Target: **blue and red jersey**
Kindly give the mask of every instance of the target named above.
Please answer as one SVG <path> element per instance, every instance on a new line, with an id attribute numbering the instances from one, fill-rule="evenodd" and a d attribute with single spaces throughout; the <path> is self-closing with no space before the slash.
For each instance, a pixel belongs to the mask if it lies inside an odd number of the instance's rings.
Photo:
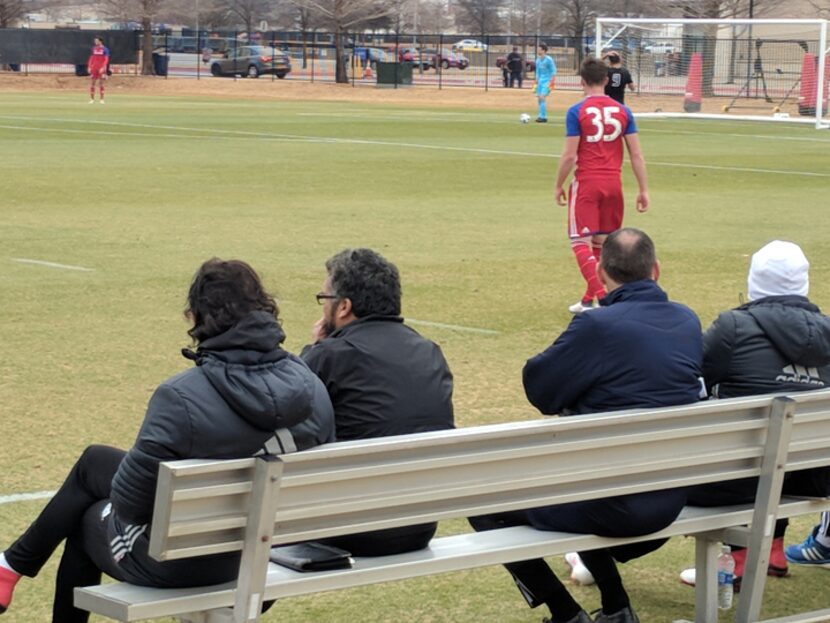
<path id="1" fill-rule="evenodd" d="M 569 108 L 566 117 L 566 136 L 571 137 L 580 137 L 576 164 L 575 179 L 605 177 L 612 175 L 619 177 L 622 168 L 624 151 L 624 136 L 638 132 L 632 111 L 626 106 L 605 95 L 591 95 Z"/>
<path id="2" fill-rule="evenodd" d="M 106 46 L 102 45 L 96 45 L 92 47 L 91 54 L 88 61 L 88 68 L 91 70 L 102 70 L 106 68 L 109 62 L 110 52 Z"/>

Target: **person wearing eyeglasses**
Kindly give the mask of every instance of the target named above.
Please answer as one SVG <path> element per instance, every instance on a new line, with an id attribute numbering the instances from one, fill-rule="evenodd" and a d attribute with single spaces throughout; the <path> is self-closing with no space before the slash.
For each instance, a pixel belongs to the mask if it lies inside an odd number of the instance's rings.
<path id="1" fill-rule="evenodd" d="M 312 344 L 304 348 L 300 356 L 323 382 L 329 392 L 335 412 L 335 433 L 337 441 L 373 438 L 454 428 L 452 396 L 453 378 L 440 347 L 405 324 L 401 314 L 401 287 L 399 273 L 395 266 L 372 249 L 345 249 L 326 261 L 327 275 L 317 301 L 322 307 L 322 315 L 312 329 Z M 436 529 L 436 523 L 430 523 L 330 539 L 326 542 L 360 556 L 386 555 L 421 549 L 427 546 Z"/>

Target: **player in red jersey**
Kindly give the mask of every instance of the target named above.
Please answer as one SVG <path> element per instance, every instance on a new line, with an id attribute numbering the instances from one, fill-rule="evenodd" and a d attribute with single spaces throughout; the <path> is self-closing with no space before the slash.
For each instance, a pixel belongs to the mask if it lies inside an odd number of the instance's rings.
<path id="1" fill-rule="evenodd" d="M 596 274 L 597 263 L 605 236 L 621 227 L 624 207 L 621 178 L 623 155 L 623 142 L 627 148 L 633 171 L 639 186 L 636 203 L 638 211 L 645 212 L 649 206 L 646 169 L 637 134 L 637 128 L 631 110 L 603 93 L 607 79 L 607 66 L 600 59 L 588 58 L 581 64 L 580 73 L 585 98 L 569 109 L 566 118 L 566 138 L 558 169 L 556 183 L 556 198 L 559 205 L 568 205 L 568 235 L 581 272 L 587 284 L 586 291 L 580 302 L 568 308 L 574 314 L 593 308 L 595 299 L 601 299 L 606 293 Z M 575 164 L 576 170 L 567 197 L 563 186 Z"/>
<path id="2" fill-rule="evenodd" d="M 109 66 L 110 56 L 110 51 L 103 43 L 102 38 L 96 37 L 94 43 L 87 65 L 88 72 L 91 76 L 90 93 L 90 104 L 94 103 L 96 81 L 98 81 L 100 94 L 100 103 L 104 105 L 105 82 Z"/>

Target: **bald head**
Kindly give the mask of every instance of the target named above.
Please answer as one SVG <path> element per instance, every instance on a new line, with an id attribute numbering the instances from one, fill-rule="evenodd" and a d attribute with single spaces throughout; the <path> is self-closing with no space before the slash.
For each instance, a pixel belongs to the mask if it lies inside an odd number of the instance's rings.
<path id="1" fill-rule="evenodd" d="M 608 236 L 602 248 L 600 266 L 608 278 L 619 284 L 654 278 L 657 262 L 654 244 L 650 237 L 642 231 L 635 228 L 621 228 Z"/>

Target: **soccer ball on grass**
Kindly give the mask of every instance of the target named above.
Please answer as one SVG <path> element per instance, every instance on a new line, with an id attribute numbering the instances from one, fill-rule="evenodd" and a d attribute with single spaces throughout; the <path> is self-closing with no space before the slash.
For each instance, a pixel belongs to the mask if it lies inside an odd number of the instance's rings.
<path id="1" fill-rule="evenodd" d="M 531 118 L 529 114 L 525 113 L 524 113 L 520 115 L 520 121 L 522 124 L 526 124 L 530 122 Z"/>

